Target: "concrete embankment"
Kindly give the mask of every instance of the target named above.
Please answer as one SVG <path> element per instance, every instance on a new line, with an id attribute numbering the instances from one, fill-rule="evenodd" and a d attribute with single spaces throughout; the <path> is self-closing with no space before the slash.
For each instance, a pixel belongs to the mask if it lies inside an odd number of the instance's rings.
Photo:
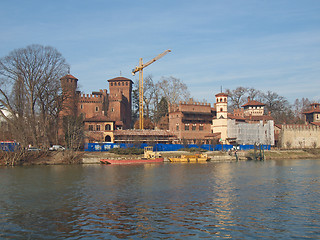
<path id="1" fill-rule="evenodd" d="M 143 156 L 131 155 L 118 155 L 107 152 L 74 152 L 65 151 L 61 152 L 49 152 L 27 153 L 22 155 L 17 153 L 3 152 L 0 158 L 0 166 L 33 165 L 46 165 L 69 164 L 100 164 L 100 159 L 130 159 L 139 158 Z M 300 149 L 298 150 L 272 150 L 264 152 L 265 160 L 296 159 L 320 159 L 320 149 Z M 234 153 L 212 151 L 214 152 L 206 152 L 210 158 L 212 162 L 223 162 L 238 161 Z M 254 151 L 240 151 L 236 153 L 239 161 L 254 159 Z M 182 155 L 190 155 L 190 152 L 180 151 L 175 151 L 171 152 L 160 152 L 167 162 L 169 157 L 179 157 Z"/>
<path id="2" fill-rule="evenodd" d="M 264 152 L 265 160 L 293 159 L 320 159 L 320 149 L 300 149 L 298 150 L 272 150 Z M 100 163 L 100 159 L 104 159 L 108 158 L 115 159 L 128 159 L 137 158 L 137 156 L 121 156 L 106 152 L 86 152 L 82 157 L 82 164 L 95 164 Z M 235 153 L 231 153 L 214 151 L 212 152 L 206 152 L 211 159 L 211 161 L 218 162 L 224 161 L 226 162 L 233 161 L 237 160 L 234 154 Z M 239 161 L 254 159 L 254 151 L 240 151 L 236 153 Z M 187 155 L 191 153 L 182 151 L 174 151 L 170 152 L 160 152 L 165 159 L 165 161 L 170 157 L 179 157 L 183 154 Z"/>

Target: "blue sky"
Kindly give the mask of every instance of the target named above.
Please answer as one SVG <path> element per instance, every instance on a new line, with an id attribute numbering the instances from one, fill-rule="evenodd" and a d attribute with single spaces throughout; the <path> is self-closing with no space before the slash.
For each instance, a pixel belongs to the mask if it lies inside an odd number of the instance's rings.
<path id="1" fill-rule="evenodd" d="M 140 56 L 146 62 L 169 48 L 173 51 L 143 70 L 145 76 L 151 74 L 156 81 L 163 77 L 173 76 L 180 79 L 187 84 L 192 96 L 199 101 L 205 99 L 213 104 L 215 94 L 219 92 L 221 87 L 234 89 L 238 86 L 251 87 L 264 91 L 271 90 L 285 97 L 292 103 L 297 98 L 307 97 L 313 100 L 320 101 L 320 0 L 314 0 L 199 0 L 195 1 L 169 0 L 152 1 L 148 0 L 92 0 L 88 1 L 60 0 L 51 1 L 29 0 L 0 0 L 0 58 L 8 55 L 10 51 L 33 44 L 54 46 L 66 59 L 71 66 L 71 74 L 78 78 L 81 90 L 87 93 L 107 87 L 107 80 L 119 76 L 121 71 L 122 76 L 135 80 L 138 76 L 133 77 L 130 71 L 138 64 Z"/>

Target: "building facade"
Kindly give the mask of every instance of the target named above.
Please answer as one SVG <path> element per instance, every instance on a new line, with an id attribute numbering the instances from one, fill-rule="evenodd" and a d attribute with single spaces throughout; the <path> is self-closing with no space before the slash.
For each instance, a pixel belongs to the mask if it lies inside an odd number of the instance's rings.
<path id="1" fill-rule="evenodd" d="M 307 111 L 302 113 L 305 115 L 305 122 L 309 124 L 319 125 L 320 127 L 320 103 L 314 103 L 310 105 L 311 108 Z"/>
<path id="2" fill-rule="evenodd" d="M 274 122 L 272 116 L 264 114 L 264 104 L 258 101 L 252 100 L 248 97 L 247 103 L 243 105 L 241 109 L 235 109 L 233 113 L 228 113 L 228 95 L 225 93 L 219 93 L 215 95 L 216 102 L 215 105 L 215 110 L 216 114 L 213 118 L 211 127 L 212 133 L 219 137 L 219 142 L 223 144 L 262 144 L 273 145 L 275 144 L 274 133 Z"/>
<path id="3" fill-rule="evenodd" d="M 132 80 L 123 77 L 119 77 L 108 80 L 110 93 L 105 89 L 94 92 L 90 94 L 81 94 L 78 90 L 78 79 L 69 74 L 61 78 L 62 96 L 62 109 L 60 112 L 60 117 L 59 136 L 60 142 L 63 142 L 64 133 L 63 120 L 66 116 L 82 117 L 84 123 L 85 139 L 84 138 L 85 143 L 92 142 L 113 142 L 114 138 L 113 131 L 117 129 L 129 129 L 131 126 L 131 104 Z"/>
<path id="4" fill-rule="evenodd" d="M 208 103 L 195 102 L 191 99 L 187 102 L 181 102 L 177 105 L 173 105 L 169 106 L 169 129 L 173 134 L 177 136 L 177 142 L 180 143 L 196 144 L 197 143 L 208 143 L 209 140 L 212 139 L 211 128 L 212 116 L 211 105 Z"/>

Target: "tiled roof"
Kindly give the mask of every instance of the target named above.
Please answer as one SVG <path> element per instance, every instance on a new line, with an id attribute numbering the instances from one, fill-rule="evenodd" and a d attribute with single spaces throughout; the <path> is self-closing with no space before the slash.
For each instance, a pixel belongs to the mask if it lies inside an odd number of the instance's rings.
<path id="1" fill-rule="evenodd" d="M 266 105 L 262 103 L 255 100 L 251 100 L 246 103 L 247 104 L 242 105 L 242 107 L 249 106 L 264 106 Z"/>
<path id="2" fill-rule="evenodd" d="M 320 122 L 311 122 L 312 125 L 320 126 Z"/>
<path id="3" fill-rule="evenodd" d="M 231 114 L 228 114 L 228 118 L 231 119 L 243 121 L 245 121 L 245 118 L 240 116 L 235 116 Z"/>
<path id="4" fill-rule="evenodd" d="M 95 116 L 90 118 L 87 118 L 83 121 L 86 122 L 114 122 L 110 120 L 110 119 L 103 115 L 97 115 L 99 116 Z"/>
<path id="5" fill-rule="evenodd" d="M 318 107 L 317 109 L 313 109 L 303 112 L 303 114 L 317 113 L 320 113 L 320 109 Z"/>
<path id="6" fill-rule="evenodd" d="M 226 93 L 219 93 L 215 95 L 216 97 L 223 96 L 228 96 L 228 94 Z"/>
<path id="7" fill-rule="evenodd" d="M 282 124 L 275 124 L 276 127 L 280 129 L 282 129 Z"/>
<path id="8" fill-rule="evenodd" d="M 261 116 L 245 116 L 245 119 L 248 120 L 260 121 L 261 119 L 261 121 L 266 120 L 274 120 L 272 116 L 267 115 L 263 115 Z"/>
<path id="9" fill-rule="evenodd" d="M 64 76 L 60 79 L 72 79 L 79 80 L 77 78 L 72 75 L 68 74 Z"/>

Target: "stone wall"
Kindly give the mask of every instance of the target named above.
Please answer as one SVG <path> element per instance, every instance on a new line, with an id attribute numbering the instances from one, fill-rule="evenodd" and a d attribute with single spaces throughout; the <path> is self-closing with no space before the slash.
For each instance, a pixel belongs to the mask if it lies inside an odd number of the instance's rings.
<path id="1" fill-rule="evenodd" d="M 320 127 L 312 125 L 283 125 L 281 130 L 280 133 L 280 147 L 283 148 L 311 148 L 320 147 Z"/>

